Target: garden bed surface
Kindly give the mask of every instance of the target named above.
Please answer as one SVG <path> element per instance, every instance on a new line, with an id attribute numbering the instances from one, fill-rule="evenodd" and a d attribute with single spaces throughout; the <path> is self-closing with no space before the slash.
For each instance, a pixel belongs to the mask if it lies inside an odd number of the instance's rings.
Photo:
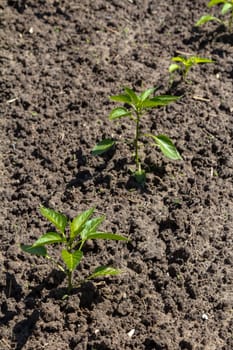
<path id="1" fill-rule="evenodd" d="M 233 172 L 233 36 L 213 22 L 198 29 L 193 24 L 207 11 L 206 0 L 151 1 L 103 0 L 90 1 L 54 0 L 2 0 L 0 5 L 1 119 L 1 184 L 0 275 L 1 308 L 0 313 L 0 349 L 97 350 L 233 350 L 232 296 Z M 38 212 L 40 203 L 72 217 L 91 207 L 96 207 L 96 215 L 107 215 L 102 229 L 129 236 L 130 242 L 93 241 L 86 245 L 84 258 L 75 275 L 76 280 L 83 279 L 100 264 L 111 265 L 125 271 L 119 276 L 109 277 L 86 283 L 75 289 L 69 299 L 62 300 L 66 284 L 65 277 L 42 258 L 25 254 L 20 250 L 19 243 L 30 243 L 51 228 Z M 125 118 L 112 123 L 107 116 L 116 105 L 107 97 L 121 92 L 124 86 L 134 88 L 138 93 L 147 88 L 158 86 L 157 94 L 172 94 L 182 96 L 180 100 L 164 108 L 155 109 L 146 115 L 142 127 L 142 131 L 170 135 L 182 156 L 182 161 L 169 161 L 147 141 L 141 148 L 141 157 L 148 176 L 145 186 L 139 186 L 131 176 L 130 168 L 134 167 L 132 141 L 134 137 L 133 123 Z M 168 68 L 172 57 L 183 53 L 212 58 L 216 63 L 194 67 L 184 84 L 176 75 L 173 85 L 169 84 Z M 117 139 L 116 149 L 101 157 L 93 157 L 90 152 L 94 145 L 104 137 Z M 210 10 L 218 16 L 218 8 Z"/>

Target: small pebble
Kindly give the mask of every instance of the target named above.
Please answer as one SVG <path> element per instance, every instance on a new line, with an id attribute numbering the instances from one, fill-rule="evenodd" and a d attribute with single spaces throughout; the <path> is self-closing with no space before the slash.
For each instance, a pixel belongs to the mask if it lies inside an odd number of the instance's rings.
<path id="1" fill-rule="evenodd" d="M 204 320 L 208 320 L 208 318 L 207 314 L 203 313 L 205 314 L 202 314 L 202 319 Z"/>
<path id="2" fill-rule="evenodd" d="M 128 338 L 132 338 L 133 334 L 134 336 L 135 330 L 136 329 L 133 329 L 131 330 L 126 334 L 130 337 Z"/>

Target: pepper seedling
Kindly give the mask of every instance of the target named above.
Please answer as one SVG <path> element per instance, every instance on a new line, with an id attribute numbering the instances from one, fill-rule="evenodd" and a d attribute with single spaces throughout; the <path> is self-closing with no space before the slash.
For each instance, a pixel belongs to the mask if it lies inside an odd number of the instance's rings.
<path id="1" fill-rule="evenodd" d="M 203 15 L 195 24 L 195 26 L 200 26 L 210 21 L 215 21 L 219 23 L 224 25 L 227 29 L 228 27 L 229 32 L 232 32 L 233 26 L 233 0 L 212 0 L 206 5 L 210 8 L 216 5 L 222 4 L 221 13 L 221 15 L 225 15 L 228 13 L 230 13 L 229 18 L 227 21 L 221 20 L 220 18 L 210 15 L 211 14 Z"/>
<path id="2" fill-rule="evenodd" d="M 191 68 L 196 65 L 198 64 L 209 63 L 214 63 L 214 61 L 210 59 L 194 56 L 187 58 L 181 56 L 177 56 L 172 58 L 172 61 L 177 63 L 172 63 L 169 67 L 169 71 L 171 74 L 176 71 L 182 72 L 181 73 L 183 80 L 186 80 L 187 75 Z"/>
<path id="3" fill-rule="evenodd" d="M 125 117 L 129 118 L 134 122 L 135 126 L 134 151 L 134 157 L 136 166 L 136 170 L 133 172 L 136 180 L 140 183 L 145 183 L 145 171 L 142 169 L 139 154 L 139 141 L 142 136 L 152 138 L 154 142 L 153 145 L 158 146 L 164 155 L 169 158 L 175 160 L 180 160 L 181 157 L 178 151 L 168 136 L 160 134 L 161 135 L 141 134 L 141 120 L 145 113 L 147 111 L 153 108 L 165 106 L 176 101 L 181 97 L 176 96 L 164 95 L 149 97 L 154 93 L 157 88 L 151 88 L 146 90 L 139 94 L 136 94 L 135 91 L 125 86 L 123 94 L 109 96 L 112 101 L 123 103 L 123 106 L 114 108 L 109 115 L 109 119 L 112 121 Z M 106 139 L 97 144 L 92 150 L 92 154 L 97 155 L 106 152 L 112 145 L 111 139 Z"/>
<path id="4" fill-rule="evenodd" d="M 73 289 L 73 274 L 83 257 L 83 252 L 82 248 L 87 240 L 94 239 L 117 240 L 127 241 L 128 239 L 122 235 L 99 231 L 99 227 L 105 219 L 105 216 L 95 217 L 97 218 L 91 218 L 94 212 L 94 208 L 84 211 L 69 222 L 67 217 L 65 215 L 48 208 L 41 206 L 40 209 L 41 214 L 51 223 L 55 226 L 58 232 L 54 231 L 49 231 L 38 238 L 34 244 L 30 245 L 21 244 L 21 248 L 24 252 L 37 255 L 46 258 L 52 262 L 62 271 L 66 274 L 68 281 L 68 293 Z M 97 278 L 95 277 L 110 275 L 118 275 L 121 271 L 112 267 L 100 266 L 94 270 L 94 271 L 87 279 Z M 46 246 L 55 244 L 59 244 L 63 247 L 60 253 L 60 259 L 55 259 L 48 254 Z M 69 223 L 69 234 L 66 233 L 66 228 Z"/>

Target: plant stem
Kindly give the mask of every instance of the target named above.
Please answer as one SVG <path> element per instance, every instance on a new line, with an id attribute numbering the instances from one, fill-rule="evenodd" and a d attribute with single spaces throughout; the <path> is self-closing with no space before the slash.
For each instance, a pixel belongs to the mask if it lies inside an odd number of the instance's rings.
<path id="1" fill-rule="evenodd" d="M 233 18 L 233 7 L 232 9 L 229 21 L 229 31 L 231 34 L 232 30 Z"/>
<path id="2" fill-rule="evenodd" d="M 68 271 L 67 273 L 68 281 L 68 293 L 70 293 L 70 291 L 71 291 L 73 287 L 72 282 L 72 271 Z"/>
<path id="3" fill-rule="evenodd" d="M 138 111 L 136 111 L 136 127 L 135 144 L 135 159 L 137 170 L 140 171 L 140 163 L 138 154 L 138 150 L 139 146 L 138 148 L 139 132 L 139 126 L 140 116 L 140 112 Z"/>

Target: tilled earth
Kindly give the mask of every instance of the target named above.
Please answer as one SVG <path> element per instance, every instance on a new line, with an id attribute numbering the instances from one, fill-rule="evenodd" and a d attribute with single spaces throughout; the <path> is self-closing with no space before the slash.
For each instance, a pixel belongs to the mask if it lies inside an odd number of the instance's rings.
<path id="1" fill-rule="evenodd" d="M 97 350 L 177 350 L 233 350 L 232 288 L 233 182 L 233 35 L 213 22 L 198 29 L 193 25 L 207 10 L 206 1 L 118 0 L 72 0 L 2 0 L 0 5 L 1 119 L 1 186 L 0 275 L 1 306 L 0 311 L 0 349 Z M 31 243 L 51 226 L 40 216 L 38 209 L 40 203 L 72 217 L 91 207 L 96 207 L 96 215 L 107 215 L 102 229 L 127 235 L 130 239 L 129 243 L 98 241 L 88 243 L 85 250 L 86 255 L 75 275 L 76 279 L 83 279 L 100 264 L 120 267 L 124 272 L 119 276 L 105 278 L 83 284 L 74 290 L 69 299 L 62 300 L 66 284 L 64 276 L 42 258 L 24 254 L 19 247 L 20 243 Z M 182 156 L 182 161 L 169 161 L 147 141 L 141 147 L 141 156 L 148 178 L 144 187 L 137 185 L 132 177 L 134 128 L 130 120 L 123 119 L 115 123 L 108 120 L 108 114 L 115 104 L 109 101 L 108 95 L 120 93 L 125 85 L 138 91 L 158 85 L 157 93 L 183 96 L 179 101 L 148 113 L 143 121 L 142 132 L 169 134 Z M 171 56 L 186 54 L 212 58 L 216 63 L 193 67 L 185 83 L 176 75 L 172 84 L 168 72 Z M 94 158 L 90 151 L 99 140 L 111 137 L 117 140 L 116 148 L 104 156 Z M 219 12 L 217 7 L 210 10 L 216 16 Z"/>

